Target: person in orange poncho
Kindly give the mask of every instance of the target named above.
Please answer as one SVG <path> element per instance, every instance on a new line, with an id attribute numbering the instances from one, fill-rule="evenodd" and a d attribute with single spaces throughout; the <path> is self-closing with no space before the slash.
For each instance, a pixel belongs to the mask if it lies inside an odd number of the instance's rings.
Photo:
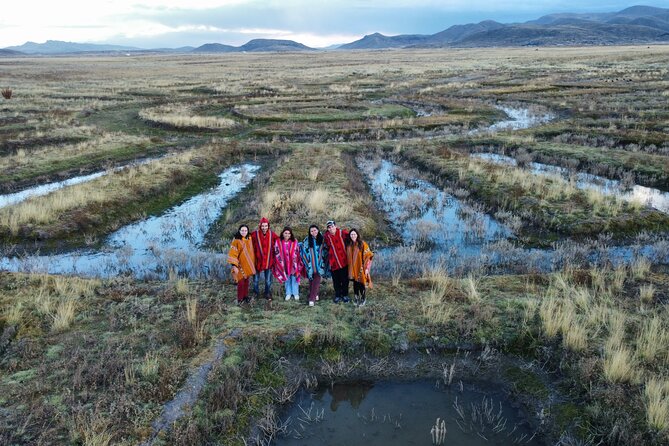
<path id="1" fill-rule="evenodd" d="M 232 242 L 228 255 L 227 263 L 232 264 L 232 276 L 237 285 L 237 303 L 241 304 L 245 302 L 249 303 L 249 290 L 250 278 L 256 274 L 254 250 L 252 241 L 249 235 L 249 227 L 246 225 L 241 225 Z"/>
<path id="2" fill-rule="evenodd" d="M 366 302 L 366 286 L 371 288 L 372 284 L 370 275 L 370 271 L 373 255 L 367 243 L 363 241 L 358 230 L 351 228 L 348 234 L 346 249 L 348 264 L 348 274 L 349 280 L 353 281 L 354 299 L 355 306 L 364 306 Z"/>

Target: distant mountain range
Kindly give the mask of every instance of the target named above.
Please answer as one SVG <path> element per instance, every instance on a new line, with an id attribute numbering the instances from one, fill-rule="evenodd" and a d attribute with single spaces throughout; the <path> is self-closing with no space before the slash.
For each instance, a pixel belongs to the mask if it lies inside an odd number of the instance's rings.
<path id="1" fill-rule="evenodd" d="M 551 14 L 520 24 L 504 24 L 490 20 L 474 24 L 456 25 L 438 33 L 430 35 L 407 35 L 387 36 L 377 33 L 368 35 L 357 41 L 338 47 L 342 49 L 420 48 L 443 47 L 539 46 L 636 44 L 645 43 L 669 43 L 669 9 L 644 6 L 634 6 L 615 13 L 583 14 Z"/>
<path id="2" fill-rule="evenodd" d="M 606 13 L 570 13 L 550 14 L 524 23 L 514 24 L 503 24 L 489 19 L 475 24 L 455 25 L 435 34 L 427 35 L 418 34 L 387 36 L 378 33 L 370 34 L 356 41 L 338 46 L 338 50 L 406 48 L 477 47 L 510 46 L 608 45 L 626 44 L 669 43 L 669 9 L 645 6 L 633 6 L 618 12 Z M 209 43 L 196 48 L 191 47 L 146 49 L 114 45 L 85 44 L 50 40 L 41 44 L 30 42 L 17 46 L 0 49 L 0 56 L 14 56 L 26 54 L 106 53 L 176 52 L 181 53 L 193 52 L 198 53 L 264 52 L 315 51 L 315 49 L 290 40 L 254 39 L 239 47 L 215 43 Z"/>

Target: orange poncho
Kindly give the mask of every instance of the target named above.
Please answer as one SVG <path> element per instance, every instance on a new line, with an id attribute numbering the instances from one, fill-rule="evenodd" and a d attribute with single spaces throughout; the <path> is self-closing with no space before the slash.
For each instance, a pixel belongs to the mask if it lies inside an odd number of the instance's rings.
<path id="1" fill-rule="evenodd" d="M 250 277 L 256 274 L 254 250 L 251 238 L 247 236 L 246 238 L 238 239 L 233 239 L 228 255 L 227 263 L 237 267 L 238 271 L 237 274 L 232 273 L 234 281 L 237 282 L 242 279 Z"/>
<path id="2" fill-rule="evenodd" d="M 365 272 L 365 271 L 370 269 L 373 256 L 373 254 L 366 242 L 362 241 L 363 249 L 360 249 L 357 244 L 349 244 L 346 248 L 348 263 L 348 274 L 350 279 L 363 284 L 363 285 L 371 287 L 372 284 L 370 275 Z"/>

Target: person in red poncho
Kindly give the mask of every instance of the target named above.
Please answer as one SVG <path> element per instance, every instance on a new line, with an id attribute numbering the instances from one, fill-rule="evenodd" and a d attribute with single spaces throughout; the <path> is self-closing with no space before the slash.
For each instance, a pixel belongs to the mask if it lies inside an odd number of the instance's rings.
<path id="1" fill-rule="evenodd" d="M 268 301 L 272 300 L 271 288 L 272 280 L 272 271 L 274 264 L 274 260 L 273 249 L 274 245 L 279 238 L 277 234 L 271 231 L 269 222 L 267 218 L 262 217 L 257 229 L 251 233 L 255 257 L 256 274 L 254 276 L 253 287 L 257 299 L 260 296 L 259 283 L 261 276 L 264 280 L 265 287 L 264 290 L 264 296 Z"/>
<path id="2" fill-rule="evenodd" d="M 342 301 L 347 304 L 350 300 L 348 296 L 349 285 L 348 268 L 348 262 L 345 242 L 348 237 L 348 231 L 337 228 L 336 224 L 333 220 L 329 220 L 326 225 L 327 230 L 324 236 L 324 241 L 327 248 L 327 257 L 329 261 L 335 293 L 334 303 L 338 303 Z"/>

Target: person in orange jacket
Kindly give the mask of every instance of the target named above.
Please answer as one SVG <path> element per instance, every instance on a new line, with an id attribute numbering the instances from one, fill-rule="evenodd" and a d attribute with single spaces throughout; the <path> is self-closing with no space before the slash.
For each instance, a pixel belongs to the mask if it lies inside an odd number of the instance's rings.
<path id="1" fill-rule="evenodd" d="M 249 292 L 250 278 L 256 274 L 255 259 L 252 240 L 249 236 L 249 227 L 246 225 L 241 225 L 233 238 L 226 262 L 232 265 L 232 276 L 237 285 L 237 303 L 241 304 L 245 302 L 249 302 Z"/>
<path id="2" fill-rule="evenodd" d="M 354 301 L 354 306 L 364 306 L 366 302 L 366 288 L 372 286 L 370 271 L 373 255 L 367 243 L 363 241 L 358 230 L 353 228 L 349 230 L 349 235 L 346 248 L 348 264 L 348 276 L 349 280 L 353 281 Z"/>

